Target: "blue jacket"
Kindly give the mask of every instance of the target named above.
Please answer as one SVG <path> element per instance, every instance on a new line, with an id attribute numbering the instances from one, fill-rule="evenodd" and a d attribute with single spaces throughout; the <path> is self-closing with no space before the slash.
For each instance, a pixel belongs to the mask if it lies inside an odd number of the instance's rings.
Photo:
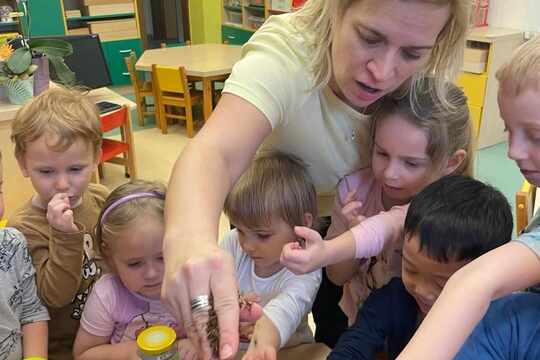
<path id="1" fill-rule="evenodd" d="M 387 285 L 372 292 L 359 311 L 355 324 L 344 332 L 333 350 L 327 359 L 334 360 L 345 359 L 372 360 L 379 351 L 386 351 L 389 359 L 395 359 L 413 336 L 418 324 L 419 309 L 415 300 L 406 290 L 401 278 L 393 278 Z"/>

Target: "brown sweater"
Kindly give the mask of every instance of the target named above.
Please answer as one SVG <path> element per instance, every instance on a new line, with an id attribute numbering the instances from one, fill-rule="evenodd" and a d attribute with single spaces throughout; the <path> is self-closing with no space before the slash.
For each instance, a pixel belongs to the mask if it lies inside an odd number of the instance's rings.
<path id="1" fill-rule="evenodd" d="M 31 200 L 16 212 L 8 221 L 8 225 L 16 228 L 24 234 L 36 269 L 38 294 L 48 308 L 51 318 L 49 325 L 49 359 L 54 360 L 73 359 L 72 353 L 73 343 L 79 326 L 79 322 L 86 299 L 94 284 L 105 271 L 103 260 L 99 253 L 98 246 L 94 238 L 94 229 L 101 209 L 109 192 L 107 188 L 91 183 L 83 195 L 81 204 L 74 209 L 74 220 L 80 231 L 72 233 L 62 233 L 50 227 L 46 218 L 46 210 L 33 206 Z"/>

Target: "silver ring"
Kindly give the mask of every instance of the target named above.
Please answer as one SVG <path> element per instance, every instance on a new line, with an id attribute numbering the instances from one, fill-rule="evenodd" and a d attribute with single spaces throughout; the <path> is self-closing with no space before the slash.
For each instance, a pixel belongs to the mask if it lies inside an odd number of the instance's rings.
<path id="1" fill-rule="evenodd" d="M 206 309 L 211 307 L 211 304 L 209 295 L 201 295 L 199 296 L 198 296 L 192 300 L 191 301 L 191 308 L 192 312 L 198 311 L 198 310 L 202 309 Z"/>

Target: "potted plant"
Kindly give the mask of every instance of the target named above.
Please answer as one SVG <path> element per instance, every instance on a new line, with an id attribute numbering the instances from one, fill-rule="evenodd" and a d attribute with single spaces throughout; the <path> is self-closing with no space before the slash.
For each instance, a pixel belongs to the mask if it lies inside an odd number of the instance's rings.
<path id="1" fill-rule="evenodd" d="M 8 43 L 0 46 L 0 83 L 4 85 L 8 98 L 12 103 L 21 104 L 31 99 L 34 93 L 33 79 L 33 75 L 39 67 L 32 59 L 45 58 L 47 61 L 38 61 L 45 71 L 48 66 L 47 60 L 50 62 L 60 81 L 64 84 L 69 85 L 74 83 L 75 79 L 75 74 L 68 68 L 63 59 L 73 53 L 73 47 L 67 42 L 60 39 L 36 39 L 24 40 L 21 38 L 17 38 Z M 15 50 L 13 45 L 18 46 Z"/>

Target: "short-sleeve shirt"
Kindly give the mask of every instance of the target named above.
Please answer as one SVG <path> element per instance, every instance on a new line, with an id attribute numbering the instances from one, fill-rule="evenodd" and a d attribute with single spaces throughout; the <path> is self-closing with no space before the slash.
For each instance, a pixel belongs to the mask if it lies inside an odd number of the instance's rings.
<path id="1" fill-rule="evenodd" d="M 159 299 L 155 300 L 144 297 L 127 289 L 116 275 L 106 274 L 97 281 L 86 303 L 81 320 L 81 327 L 87 332 L 95 336 L 104 337 L 109 337 L 111 344 L 135 340 L 140 332 L 151 325 L 167 325 L 176 330 L 178 338 L 185 338 L 186 334 L 178 325 L 175 318 L 168 312 Z"/>
<path id="2" fill-rule="evenodd" d="M 540 258 L 540 214 L 538 211 L 534 217 L 522 233 L 518 237 L 515 241 L 522 243 L 528 247 Z"/>
<path id="3" fill-rule="evenodd" d="M 308 170 L 314 182 L 318 195 L 320 215 L 330 215 L 333 204 L 336 185 L 342 177 L 361 167 L 366 166 L 369 157 L 367 144 L 369 121 L 369 117 L 358 112 L 339 99 L 328 86 L 315 89 L 313 76 L 309 68 L 308 61 L 312 55 L 307 49 L 305 35 L 298 31 L 294 23 L 294 13 L 270 17 L 243 47 L 241 60 L 236 63 L 223 91 L 239 96 L 253 105 L 266 116 L 272 128 L 272 133 L 265 141 L 262 147 L 276 149 L 296 155 L 308 164 Z"/>
<path id="4" fill-rule="evenodd" d="M 255 275 L 254 262 L 242 249 L 239 243 L 237 229 L 233 229 L 223 237 L 220 243 L 220 247 L 232 255 L 234 259 L 237 279 L 241 293 L 255 293 L 260 296 L 260 303 L 263 307 L 263 314 L 270 319 L 279 332 L 281 342 L 280 347 L 296 345 L 300 343 L 313 342 L 313 337 L 307 323 L 307 315 L 311 308 L 321 281 L 321 270 L 301 275 L 295 275 L 285 267 L 271 276 L 263 278 Z"/>
<path id="5" fill-rule="evenodd" d="M 34 269 L 24 236 L 18 231 L 13 228 L 0 229 L 0 350 L 0 359 L 22 359 L 22 326 L 33 322 L 50 320 L 46 307 L 42 303 L 37 294 Z"/>

